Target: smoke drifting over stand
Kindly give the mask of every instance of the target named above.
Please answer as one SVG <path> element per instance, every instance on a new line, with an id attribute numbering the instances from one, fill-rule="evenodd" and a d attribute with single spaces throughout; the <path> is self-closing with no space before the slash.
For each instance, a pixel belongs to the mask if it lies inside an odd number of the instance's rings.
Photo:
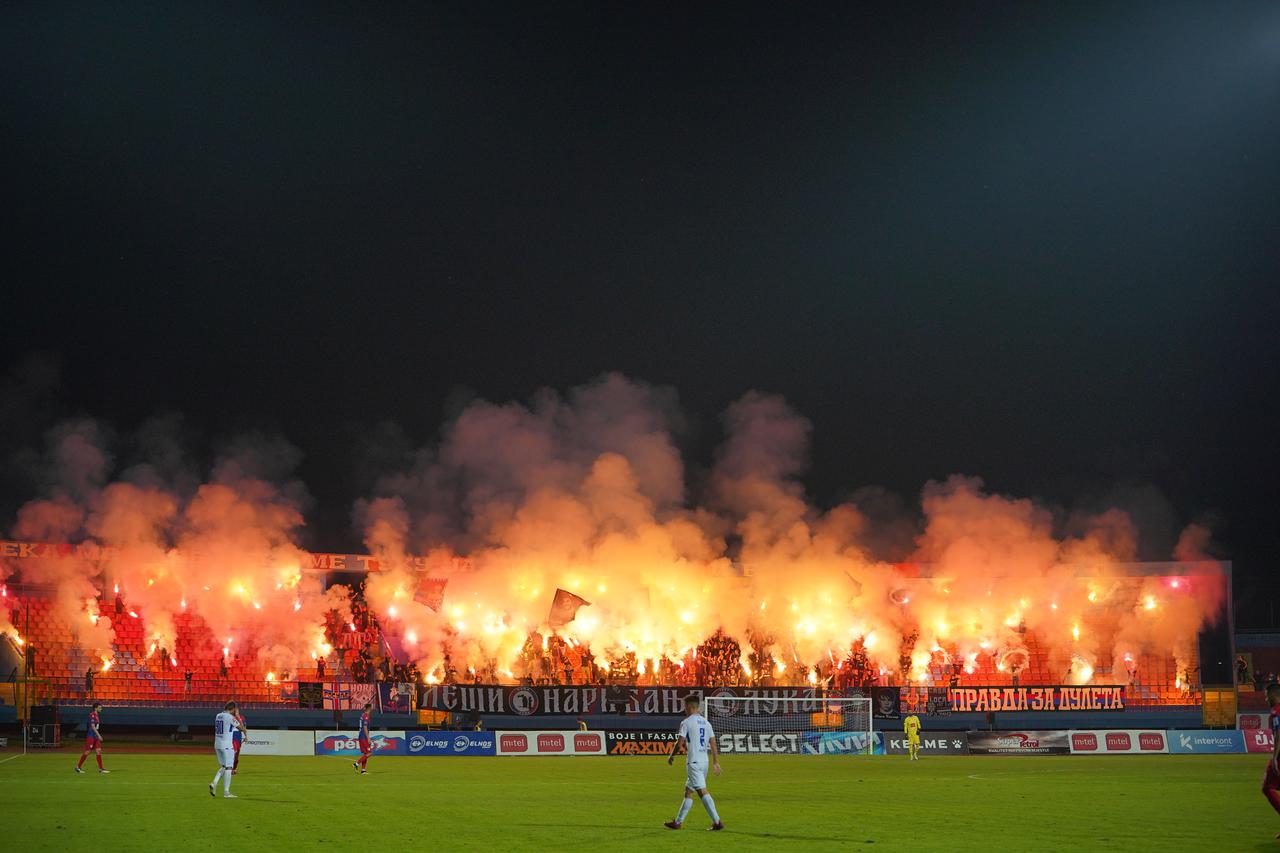
<path id="1" fill-rule="evenodd" d="M 959 656 L 967 669 L 989 654 L 999 669 L 1016 668 L 1027 653 L 1023 634 L 1033 631 L 1056 664 L 1074 680 L 1089 681 L 1099 665 L 1119 673 L 1127 657 L 1152 652 L 1187 661 L 1199 628 L 1218 613 L 1223 589 L 1215 577 L 1132 580 L 1123 568 L 1136 557 L 1137 530 L 1121 509 L 1073 515 L 987 492 L 978 478 L 957 476 L 924 485 L 913 552 L 906 564 L 888 563 L 873 551 L 877 530 L 855 502 L 822 509 L 808 500 L 802 483 L 811 425 L 780 397 L 750 391 L 724 412 L 724 439 L 701 491 L 693 490 L 672 433 L 679 420 L 674 393 L 611 374 L 563 395 L 545 391 L 527 405 L 476 402 L 445 427 L 440 443 L 417 451 L 407 469 L 385 476 L 372 497 L 358 502 L 355 515 L 369 548 L 390 570 L 369 579 L 369 603 L 402 634 L 428 671 L 438 672 L 447 652 L 457 662 L 510 676 L 527 638 L 548 631 L 546 607 L 560 587 L 592 601 L 560 632 L 573 646 L 588 646 L 599 665 L 632 653 L 641 670 L 665 659 L 682 666 L 696 646 L 719 629 L 738 640 L 746 670 L 751 650 L 777 672 L 838 661 L 856 644 L 885 672 L 897 672 L 907 657 L 911 678 L 922 678 L 935 655 Z M 406 559 L 425 553 L 431 575 L 449 578 L 442 608 L 413 600 L 421 575 Z M 1192 527 L 1183 537 L 1178 559 L 1203 559 L 1204 531 Z"/>
<path id="2" fill-rule="evenodd" d="M 1124 510 L 1072 514 L 988 491 L 977 477 L 954 476 L 924 485 L 917 514 L 886 519 L 879 493 L 875 521 L 855 501 L 824 508 L 808 500 L 803 483 L 812 425 L 778 396 L 749 391 L 723 415 L 723 439 L 708 469 L 692 477 L 676 445 L 681 416 L 675 391 L 611 374 L 567 392 L 541 391 L 528 404 L 475 402 L 444 426 L 439 442 L 416 451 L 353 507 L 358 531 L 382 570 L 369 575 L 363 595 L 385 630 L 433 681 L 445 676 L 446 662 L 504 680 L 529 675 L 527 650 L 554 635 L 601 667 L 626 658 L 641 672 L 687 666 L 699 645 L 719 631 L 737 641 L 745 674 L 815 680 L 857 648 L 883 672 L 927 680 L 931 662 L 958 663 L 971 670 L 985 654 L 1001 671 L 1025 664 L 1028 632 L 1072 680 L 1088 682 L 1099 669 L 1118 673 L 1134 655 L 1153 653 L 1188 661 L 1197 633 L 1221 606 L 1221 582 L 1194 573 L 1134 579 L 1123 568 L 1136 557 L 1137 529 Z M 292 671 L 329 652 L 322 625 L 329 610 L 349 621 L 351 591 L 304 570 L 309 556 L 298 546 L 309 498 L 293 474 L 300 453 L 283 440 L 242 436 L 229 444 L 203 475 L 182 451 L 172 422 L 155 421 L 139 432 L 144 460 L 117 471 L 107 429 L 80 419 L 53 427 L 36 459 L 42 491 L 20 507 L 6 534 L 20 540 L 90 545 L 68 556 L 7 562 L 0 572 L 56 589 L 58 614 L 75 628 L 77 642 L 109 668 L 117 621 L 140 618 L 152 652 L 174 648 L 179 619 L 196 616 L 207 624 L 226 656 L 254 655 L 271 671 Z M 916 531 L 909 560 L 890 562 L 876 552 L 883 525 Z M 548 625 L 550 603 L 559 589 L 585 600 L 567 624 Z M 1209 532 L 1192 524 L 1171 557 L 1202 560 Z M 118 592 L 128 612 L 105 607 Z"/>

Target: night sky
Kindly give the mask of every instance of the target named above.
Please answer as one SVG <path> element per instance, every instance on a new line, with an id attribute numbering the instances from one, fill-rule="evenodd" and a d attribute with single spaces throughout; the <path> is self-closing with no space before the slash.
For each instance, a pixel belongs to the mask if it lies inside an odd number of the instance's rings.
<path id="1" fill-rule="evenodd" d="M 875 483 L 914 500 L 925 481 L 955 472 L 981 475 L 992 490 L 1085 508 L 1159 493 L 1171 531 L 1195 519 L 1213 524 L 1217 553 L 1236 561 L 1237 597 L 1271 586 L 1280 535 L 1277 351 L 1280 285 L 1280 4 L 954 3 L 690 12 L 685 4 L 584 4 L 549 14 L 543 4 L 375 6 L 45 3 L 6 6 L 0 37 L 5 217 L 0 333 L 0 453 L 9 460 L 62 417 L 90 415 L 126 433 L 157 413 L 179 413 L 198 448 L 249 428 L 285 436 L 305 454 L 298 472 L 312 494 L 307 545 L 361 551 L 349 512 L 370 478 L 365 453 L 378 423 L 397 422 L 411 444 L 427 443 L 460 401 L 526 399 L 542 385 L 563 389 L 612 370 L 677 389 L 689 420 L 681 440 L 693 464 L 710 461 L 724 406 L 751 388 L 781 393 L 815 423 L 809 490 L 822 503 Z M 0 531 L 34 487 L 10 464 L 0 480 Z"/>

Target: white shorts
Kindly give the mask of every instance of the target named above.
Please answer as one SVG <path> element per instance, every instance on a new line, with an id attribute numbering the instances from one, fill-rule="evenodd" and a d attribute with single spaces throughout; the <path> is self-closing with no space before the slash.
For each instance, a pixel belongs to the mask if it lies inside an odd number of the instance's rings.
<path id="1" fill-rule="evenodd" d="M 235 761 L 235 756 L 234 747 L 230 746 L 219 746 L 214 748 L 219 760 L 221 767 L 228 768 L 233 766 Z"/>
<path id="2" fill-rule="evenodd" d="M 695 791 L 706 788 L 706 776 L 709 765 L 705 762 L 687 763 L 687 773 L 686 788 Z"/>

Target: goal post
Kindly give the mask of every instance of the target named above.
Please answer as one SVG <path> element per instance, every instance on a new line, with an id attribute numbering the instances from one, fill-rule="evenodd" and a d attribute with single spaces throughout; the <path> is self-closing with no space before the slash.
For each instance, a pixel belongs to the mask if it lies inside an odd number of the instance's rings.
<path id="1" fill-rule="evenodd" d="M 866 697 L 800 698 L 746 697 L 709 695 L 704 698 L 704 713 L 716 734 L 720 752 L 727 754 L 799 754 L 803 755 L 883 753 L 883 746 L 877 749 L 877 737 L 873 729 L 871 699 Z"/>

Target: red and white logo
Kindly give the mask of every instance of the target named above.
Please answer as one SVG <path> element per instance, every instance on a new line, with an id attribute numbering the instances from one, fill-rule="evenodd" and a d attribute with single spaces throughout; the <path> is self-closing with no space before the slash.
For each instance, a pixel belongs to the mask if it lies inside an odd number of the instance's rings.
<path id="1" fill-rule="evenodd" d="M 1119 751 L 1126 752 L 1132 750 L 1132 740 L 1130 736 L 1127 732 L 1108 732 L 1105 736 L 1106 747 L 1107 751 Z"/>
<path id="2" fill-rule="evenodd" d="M 505 734 L 500 737 L 499 751 L 506 753 L 520 753 L 527 752 L 529 747 L 527 736 L 520 734 Z"/>
<path id="3" fill-rule="evenodd" d="M 1142 751 L 1155 751 L 1162 752 L 1166 750 L 1165 735 L 1161 732 L 1139 732 L 1139 749 Z"/>
<path id="4" fill-rule="evenodd" d="M 591 733 L 574 734 L 574 752 L 586 752 L 597 753 L 603 751 L 603 743 L 599 734 Z"/>
<path id="5" fill-rule="evenodd" d="M 565 739 L 563 735 L 555 733 L 541 733 L 537 735 L 537 753 L 561 753 L 565 751 Z"/>
<path id="6" fill-rule="evenodd" d="M 1097 751 L 1098 747 L 1098 741 L 1095 734 L 1084 732 L 1076 732 L 1071 735 L 1071 744 L 1072 750 L 1078 752 L 1093 751 Z"/>

